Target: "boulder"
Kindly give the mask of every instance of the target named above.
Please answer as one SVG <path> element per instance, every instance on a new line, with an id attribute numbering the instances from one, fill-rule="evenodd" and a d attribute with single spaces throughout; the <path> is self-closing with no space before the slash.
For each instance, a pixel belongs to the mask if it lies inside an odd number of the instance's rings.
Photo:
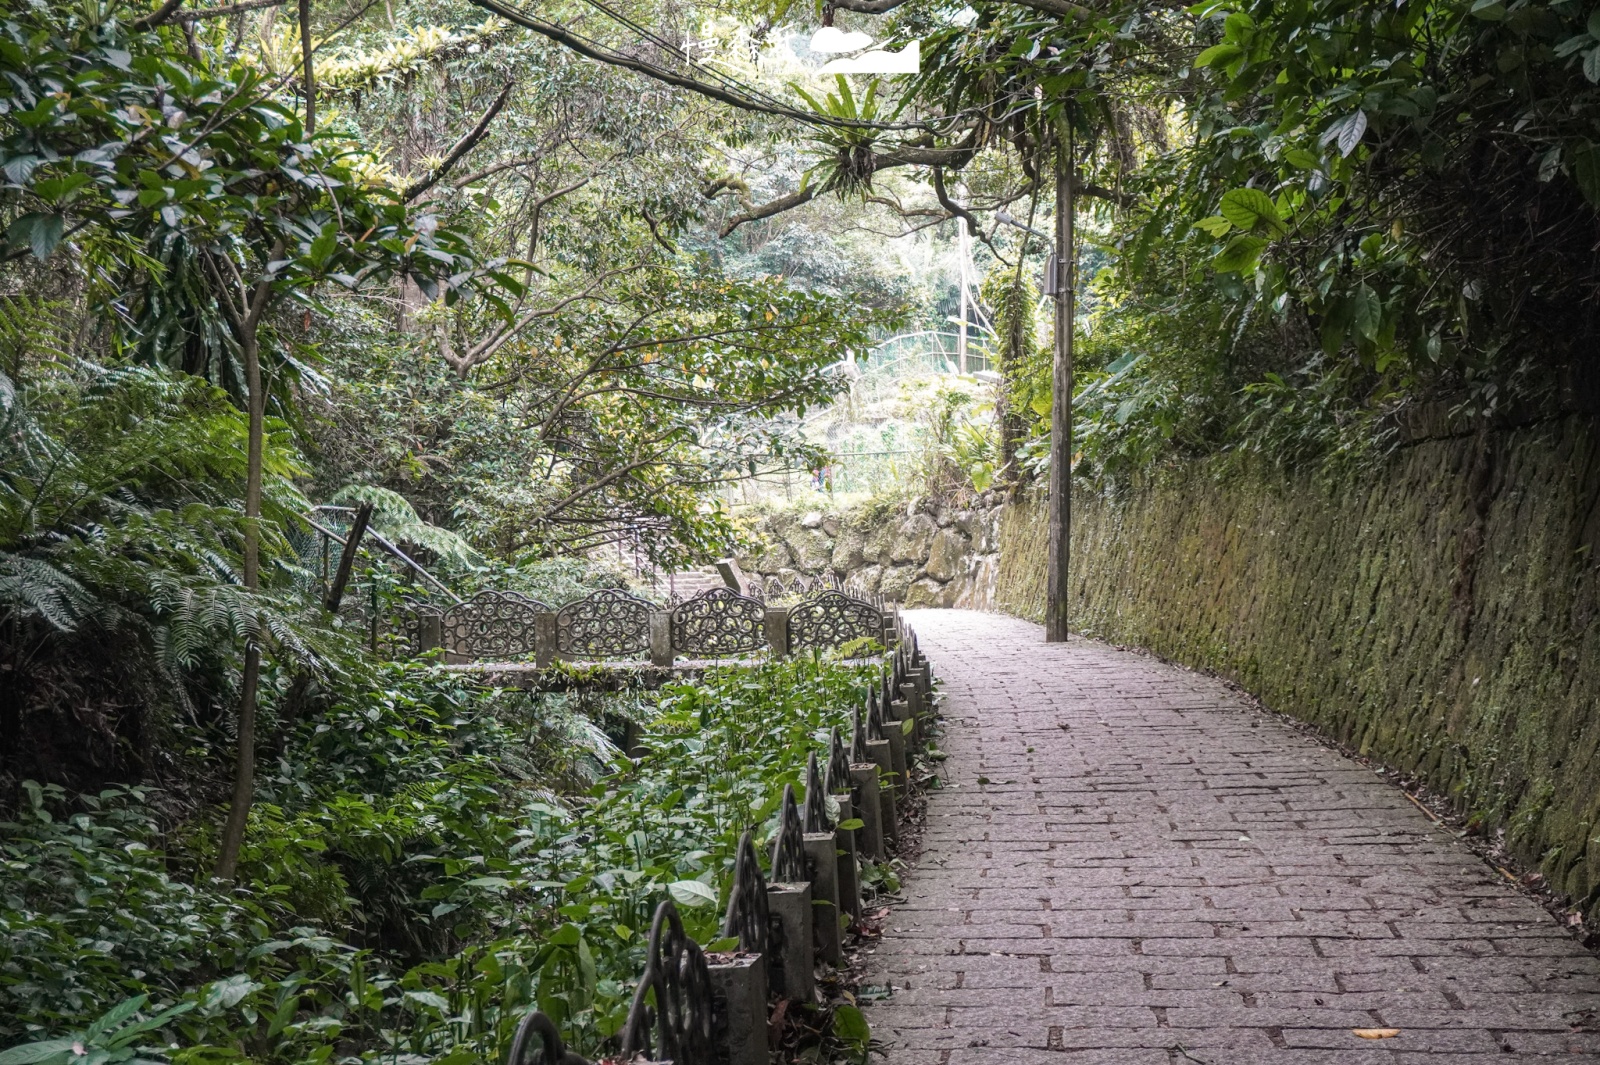
<path id="1" fill-rule="evenodd" d="M 854 528 L 846 527 L 840 533 L 834 543 L 832 555 L 832 568 L 839 573 L 852 573 L 867 564 L 866 547 L 866 539 L 860 531 Z"/>
<path id="2" fill-rule="evenodd" d="M 826 535 L 837 538 L 840 535 L 841 523 L 838 517 L 831 515 L 824 517 L 821 523 L 821 527 Z"/>
<path id="3" fill-rule="evenodd" d="M 890 548 L 890 560 L 896 563 L 921 562 L 927 558 L 928 552 L 938 528 L 932 518 L 925 514 L 917 513 L 895 527 Z"/>
<path id="4" fill-rule="evenodd" d="M 923 577 L 910 584 L 904 598 L 903 603 L 906 608 L 927 607 L 941 607 L 946 605 L 946 585 L 929 577 Z"/>
<path id="5" fill-rule="evenodd" d="M 881 565 L 890 564 L 894 539 L 895 525 L 889 521 L 875 525 L 865 536 L 863 555 L 867 561 Z"/>
<path id="6" fill-rule="evenodd" d="M 904 598 L 916 572 L 916 568 L 912 566 L 896 566 L 882 571 L 878 591 L 888 600 L 899 601 Z"/>
<path id="7" fill-rule="evenodd" d="M 850 590 L 870 595 L 879 592 L 884 572 L 881 567 L 874 565 L 867 565 L 855 570 L 851 573 Z"/>
<path id="8" fill-rule="evenodd" d="M 789 529 L 785 541 L 793 566 L 807 574 L 818 574 L 829 567 L 832 553 L 832 541 L 818 528 L 800 526 Z"/>
<path id="9" fill-rule="evenodd" d="M 812 511 L 807 513 L 800 518 L 798 524 L 802 527 L 808 529 L 817 529 L 823 526 L 824 522 L 824 516 L 819 512 Z"/>
<path id="10" fill-rule="evenodd" d="M 927 575 L 940 582 L 949 582 L 964 572 L 970 548 L 970 540 L 955 528 L 940 529 L 932 541 L 926 565 Z"/>

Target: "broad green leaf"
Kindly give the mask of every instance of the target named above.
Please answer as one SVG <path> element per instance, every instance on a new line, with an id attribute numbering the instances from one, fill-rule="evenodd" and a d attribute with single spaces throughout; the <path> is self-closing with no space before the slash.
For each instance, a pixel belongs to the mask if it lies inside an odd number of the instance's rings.
<path id="1" fill-rule="evenodd" d="M 841 1005 L 834 1010 L 833 1031 L 836 1037 L 856 1047 L 865 1047 L 871 1039 L 870 1028 L 859 1008 L 849 1005 Z"/>
<path id="2" fill-rule="evenodd" d="M 837 827 L 841 831 L 854 831 L 863 828 L 865 823 L 862 819 L 853 817 L 840 822 Z"/>
<path id="3" fill-rule="evenodd" d="M 1376 292 L 1367 284 L 1363 282 L 1354 295 L 1354 324 L 1358 332 L 1364 337 L 1371 339 L 1376 338 L 1382 319 L 1382 301 Z"/>
<path id="4" fill-rule="evenodd" d="M 1269 243 L 1266 239 L 1246 234 L 1239 234 L 1234 236 L 1219 254 L 1212 259 L 1212 266 L 1219 272 L 1247 273 L 1253 271 L 1259 259 L 1261 253 Z"/>
<path id="5" fill-rule="evenodd" d="M 1230 43 L 1224 43 L 1208 47 L 1196 57 L 1193 65 L 1197 68 L 1203 68 L 1223 65 L 1243 55 L 1243 51 L 1238 45 Z"/>
<path id="6" fill-rule="evenodd" d="M 1592 83 L 1600 83 L 1600 46 L 1596 46 L 1585 54 L 1582 67 L 1585 77 Z"/>
<path id="7" fill-rule="evenodd" d="M 1219 208 L 1221 215 L 1235 226 L 1247 232 L 1261 228 L 1280 234 L 1286 230 L 1271 198 L 1259 189 L 1241 188 L 1232 190 L 1224 195 Z"/>
<path id="8" fill-rule="evenodd" d="M 668 885 L 669 892 L 674 900 L 680 905 L 693 907 L 704 906 L 715 906 L 718 900 L 716 892 L 706 884 L 697 880 L 679 880 Z"/>
<path id="9" fill-rule="evenodd" d="M 1233 223 L 1227 218 L 1220 215 L 1216 215 L 1202 219 L 1194 224 L 1196 228 L 1218 238 L 1224 236 L 1231 230 Z"/>
<path id="10" fill-rule="evenodd" d="M 53 1058 L 61 1057 L 64 1062 L 72 1053 L 75 1041 L 69 1038 L 45 1040 L 13 1047 L 0 1053 L 0 1065 L 37 1065 Z"/>

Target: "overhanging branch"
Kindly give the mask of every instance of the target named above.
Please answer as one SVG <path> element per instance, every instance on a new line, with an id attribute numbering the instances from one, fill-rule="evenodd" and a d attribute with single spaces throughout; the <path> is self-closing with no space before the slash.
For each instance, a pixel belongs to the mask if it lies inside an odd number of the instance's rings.
<path id="1" fill-rule="evenodd" d="M 514 83 L 508 81 L 499 95 L 472 130 L 460 139 L 443 161 L 423 178 L 407 187 L 401 197 L 403 201 L 410 202 L 437 183 L 470 151 L 479 143 L 486 134 L 490 124 L 506 103 Z"/>

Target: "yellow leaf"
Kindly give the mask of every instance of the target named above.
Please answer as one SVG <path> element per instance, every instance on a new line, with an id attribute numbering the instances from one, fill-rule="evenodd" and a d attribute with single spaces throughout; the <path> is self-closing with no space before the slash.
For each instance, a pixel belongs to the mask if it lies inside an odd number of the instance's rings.
<path id="1" fill-rule="evenodd" d="M 1352 1033 L 1358 1037 L 1365 1039 L 1385 1039 L 1395 1037 L 1401 1034 L 1401 1030 L 1394 1028 L 1352 1028 Z"/>

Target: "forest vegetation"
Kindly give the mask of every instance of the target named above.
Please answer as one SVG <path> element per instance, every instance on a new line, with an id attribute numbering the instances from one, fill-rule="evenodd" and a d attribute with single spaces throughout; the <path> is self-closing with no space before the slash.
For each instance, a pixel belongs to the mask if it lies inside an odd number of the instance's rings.
<path id="1" fill-rule="evenodd" d="M 828 464 L 804 419 L 849 395 L 852 369 L 897 330 L 937 327 L 956 309 L 949 273 L 929 265 L 969 243 L 993 388 L 946 382 L 921 401 L 937 451 L 901 494 L 1034 490 L 1049 466 L 1051 306 L 1040 294 L 1061 172 L 1071 175 L 1078 228 L 1075 477 L 1111 486 L 1199 456 L 1291 471 L 1362 471 L 1415 433 L 1472 431 L 1600 411 L 1595 335 L 1600 257 L 1600 12 L 1576 0 L 1210 0 L 1191 6 L 1121 0 L 676 0 L 661 5 L 612 0 L 6 0 L 0 24 L 0 1062 L 498 1061 L 520 1011 L 537 1002 L 594 1051 L 613 1044 L 649 903 L 676 885 L 702 941 L 715 935 L 702 889 L 722 877 L 743 823 L 770 821 L 772 787 L 796 779 L 784 748 L 846 721 L 864 674 L 844 661 L 804 659 L 611 697 L 487 691 L 380 642 L 360 610 L 411 590 L 416 575 L 374 551 L 362 555 L 359 603 L 331 603 L 316 570 L 314 522 L 347 529 L 351 506 L 371 504 L 374 529 L 458 593 L 509 586 L 560 601 L 620 579 L 614 559 L 669 571 L 723 555 L 741 536 L 729 489 L 759 474 Z M 919 74 L 822 76 L 806 42 L 824 22 L 921 51 Z M 629 720 L 655 738 L 645 760 L 624 758 L 615 745 Z"/>

